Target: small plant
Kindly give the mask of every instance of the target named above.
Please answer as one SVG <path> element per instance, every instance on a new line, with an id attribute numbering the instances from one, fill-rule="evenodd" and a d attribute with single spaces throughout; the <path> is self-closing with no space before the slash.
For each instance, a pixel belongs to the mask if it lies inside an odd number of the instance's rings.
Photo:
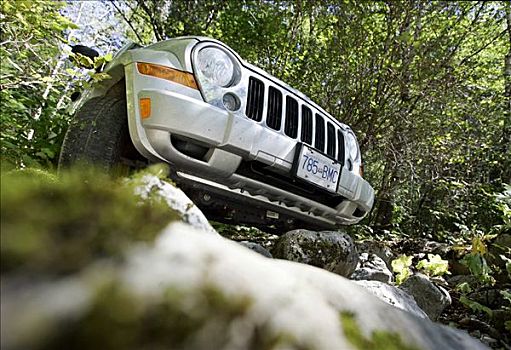
<path id="1" fill-rule="evenodd" d="M 495 195 L 495 205 L 497 209 L 501 212 L 501 216 L 503 223 L 502 225 L 497 225 L 497 230 L 503 231 L 511 229 L 511 185 L 505 184 L 504 187 L 504 191 Z"/>
<path id="2" fill-rule="evenodd" d="M 467 297 L 467 294 L 471 293 L 474 291 L 468 282 L 464 282 L 457 285 L 455 289 L 457 292 L 461 293 L 459 300 L 462 304 L 471 309 L 475 313 L 485 312 L 491 319 L 493 312 L 490 308 L 475 301 Z"/>
<path id="3" fill-rule="evenodd" d="M 468 282 L 464 282 L 459 284 L 455 287 L 455 289 L 456 291 L 461 293 L 463 294 L 467 294 L 472 292 L 473 290 L 469 283 Z"/>
<path id="4" fill-rule="evenodd" d="M 461 303 L 470 308 L 473 312 L 478 313 L 483 312 L 485 313 L 491 318 L 493 314 L 493 311 L 488 307 L 479 303 L 468 298 L 464 295 L 461 295 L 460 299 L 459 299 Z"/>
<path id="5" fill-rule="evenodd" d="M 412 264 L 413 258 L 412 256 L 402 255 L 401 256 L 391 262 L 393 272 L 397 274 L 396 277 L 396 284 L 399 285 L 403 283 L 411 274 L 412 272 L 410 268 Z"/>
<path id="6" fill-rule="evenodd" d="M 487 247 L 485 242 L 495 237 L 497 235 L 486 235 L 478 233 L 474 235 L 472 240 L 471 249 L 469 253 L 462 258 L 461 263 L 468 267 L 472 275 L 476 277 L 482 284 L 487 285 L 495 285 L 495 279 L 491 276 L 493 272 L 489 265 L 488 265 L 485 257 L 487 253 Z"/>
<path id="7" fill-rule="evenodd" d="M 416 264 L 417 269 L 422 270 L 429 276 L 440 276 L 451 273 L 448 270 L 448 261 L 443 259 L 438 255 L 428 254 L 428 260 L 424 259 L 420 261 Z"/>
<path id="8" fill-rule="evenodd" d="M 449 274 L 448 267 L 448 261 L 443 259 L 438 255 L 428 254 L 428 259 L 424 259 L 420 261 L 415 265 L 416 269 L 421 270 L 427 275 L 431 277 L 436 276 L 440 276 L 445 274 Z M 403 283 L 412 273 L 411 266 L 412 266 L 413 258 L 412 256 L 402 255 L 396 259 L 392 261 L 391 265 L 394 273 L 396 273 L 396 284 L 399 285 Z"/>

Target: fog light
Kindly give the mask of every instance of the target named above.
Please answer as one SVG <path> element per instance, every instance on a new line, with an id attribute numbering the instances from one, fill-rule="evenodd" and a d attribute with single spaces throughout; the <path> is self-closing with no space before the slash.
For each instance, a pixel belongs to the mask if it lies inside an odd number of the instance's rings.
<path id="1" fill-rule="evenodd" d="M 239 109 L 240 107 L 240 103 L 239 98 L 235 95 L 231 93 L 228 93 L 223 96 L 223 103 L 226 109 L 231 111 L 235 111 Z"/>

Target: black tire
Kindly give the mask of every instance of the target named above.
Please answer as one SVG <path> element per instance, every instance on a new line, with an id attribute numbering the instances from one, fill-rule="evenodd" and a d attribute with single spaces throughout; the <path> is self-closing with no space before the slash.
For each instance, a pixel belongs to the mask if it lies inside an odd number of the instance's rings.
<path id="1" fill-rule="evenodd" d="M 76 163 L 85 163 L 101 167 L 108 171 L 112 171 L 122 163 L 121 159 L 125 155 L 132 152 L 134 148 L 130 139 L 127 121 L 126 97 L 123 89 L 113 89 L 104 96 L 93 98 L 85 103 L 76 113 L 65 136 L 59 159 L 59 170 Z"/>

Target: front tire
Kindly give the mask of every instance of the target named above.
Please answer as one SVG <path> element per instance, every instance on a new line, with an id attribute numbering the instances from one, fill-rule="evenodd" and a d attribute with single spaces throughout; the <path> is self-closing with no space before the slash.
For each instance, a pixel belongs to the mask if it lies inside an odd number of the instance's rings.
<path id="1" fill-rule="evenodd" d="M 123 90 L 117 93 L 111 93 L 104 96 L 92 98 L 83 105 L 76 113 L 65 136 L 59 159 L 59 169 L 67 167 L 75 163 L 83 163 L 98 166 L 108 171 L 112 171 L 135 153 L 140 157 L 135 151 L 130 139 L 127 120 L 126 96 Z"/>

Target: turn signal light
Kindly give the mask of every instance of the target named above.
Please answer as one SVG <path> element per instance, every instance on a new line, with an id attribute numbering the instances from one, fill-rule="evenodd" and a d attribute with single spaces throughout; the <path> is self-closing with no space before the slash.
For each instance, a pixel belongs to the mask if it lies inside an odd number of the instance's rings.
<path id="1" fill-rule="evenodd" d="M 154 64 L 139 62 L 137 64 L 137 68 L 140 74 L 156 77 L 171 81 L 194 89 L 198 89 L 198 87 L 194 77 L 192 73 L 185 72 L 168 67 Z"/>
<path id="2" fill-rule="evenodd" d="M 149 98 L 140 98 L 139 103 L 140 110 L 140 114 L 142 119 L 146 119 L 150 117 L 151 113 L 151 99 Z"/>

